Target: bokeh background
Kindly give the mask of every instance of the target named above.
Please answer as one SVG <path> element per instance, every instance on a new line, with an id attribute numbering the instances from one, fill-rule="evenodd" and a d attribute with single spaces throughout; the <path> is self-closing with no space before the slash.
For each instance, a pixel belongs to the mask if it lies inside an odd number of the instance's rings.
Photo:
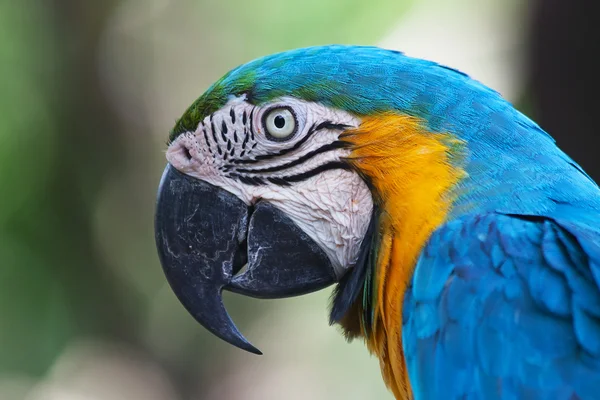
<path id="1" fill-rule="evenodd" d="M 256 57 L 296 47 L 332 43 L 377 44 L 457 67 L 496 89 L 540 123 L 593 177 L 600 178 L 596 143 L 599 83 L 600 20 L 591 0 L 300 0 L 103 0 L 1 0 L 0 9 L 0 399 L 54 400 L 391 399 L 380 378 L 378 363 L 359 342 L 347 344 L 337 330 L 327 325 L 328 290 L 300 298 L 265 302 L 226 294 L 225 303 L 243 333 L 266 354 L 262 358 L 244 353 L 210 336 L 188 315 L 167 286 L 156 256 L 153 238 L 153 214 L 156 189 L 163 168 L 166 135 L 182 111 L 225 71 Z"/>

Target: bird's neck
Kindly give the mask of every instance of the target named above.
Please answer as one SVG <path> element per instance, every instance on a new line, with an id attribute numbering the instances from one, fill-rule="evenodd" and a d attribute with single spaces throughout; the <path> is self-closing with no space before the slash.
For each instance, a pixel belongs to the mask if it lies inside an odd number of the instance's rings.
<path id="1" fill-rule="evenodd" d="M 360 304 L 372 304 L 371 310 L 354 310 L 370 316 L 369 329 L 365 329 L 364 320 L 360 322 L 369 350 L 378 356 L 385 381 L 398 398 L 411 398 L 402 345 L 402 305 L 405 292 L 413 273 L 418 256 L 433 231 L 445 221 L 451 208 L 453 199 L 453 189 L 465 174 L 458 166 L 462 146 L 460 141 L 450 135 L 428 132 L 418 120 L 412 117 L 394 114 L 387 114 L 364 118 L 357 130 L 346 133 L 344 140 L 352 143 L 352 152 L 349 160 L 366 178 L 372 186 L 381 211 L 376 268 L 371 278 L 372 284 L 362 295 L 371 297 L 367 303 L 360 299 Z"/>

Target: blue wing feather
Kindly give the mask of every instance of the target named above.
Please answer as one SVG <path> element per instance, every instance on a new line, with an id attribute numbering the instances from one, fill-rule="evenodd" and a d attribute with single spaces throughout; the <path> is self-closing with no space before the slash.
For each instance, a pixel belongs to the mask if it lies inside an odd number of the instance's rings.
<path id="1" fill-rule="evenodd" d="M 600 257 L 600 232 L 593 226 L 598 214 L 578 215 L 578 223 L 573 223 L 568 212 L 561 212 L 561 218 L 523 217 L 493 213 L 465 216 L 444 225 L 433 234 L 418 261 L 412 283 L 405 298 L 404 311 L 403 342 L 408 370 L 416 399 L 588 399 L 600 397 Z"/>

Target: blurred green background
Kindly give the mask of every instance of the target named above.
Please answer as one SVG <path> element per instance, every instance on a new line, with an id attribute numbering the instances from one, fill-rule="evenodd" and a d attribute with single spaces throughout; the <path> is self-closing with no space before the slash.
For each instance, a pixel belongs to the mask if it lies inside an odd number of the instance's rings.
<path id="1" fill-rule="evenodd" d="M 293 299 L 274 301 L 251 300 L 232 295 L 225 298 L 230 313 L 246 336 L 266 354 L 262 358 L 247 354 L 212 337 L 186 313 L 167 285 L 158 262 L 153 239 L 153 213 L 157 184 L 165 164 L 164 155 L 167 133 L 183 110 L 225 71 L 256 57 L 296 47 L 332 43 L 377 44 L 458 67 L 494 88 L 535 117 L 594 175 L 598 158 L 573 136 L 579 133 L 595 138 L 577 99 L 589 107 L 593 99 L 568 92 L 596 87 L 599 80 L 586 77 L 580 65 L 589 65 L 585 43 L 596 39 L 585 29 L 579 38 L 562 40 L 588 15 L 585 7 L 572 14 L 542 10 L 541 3 L 560 9 L 556 1 L 537 2 L 480 0 L 317 0 L 293 1 L 271 0 L 116 0 L 94 1 L 62 0 L 0 1 L 0 399 L 42 400 L 293 399 L 392 399 L 380 379 L 378 363 L 359 342 L 347 344 L 337 330 L 327 325 L 328 291 Z M 571 131 L 567 111 L 558 119 L 556 109 L 564 106 L 567 97 L 573 113 L 579 113 L 576 132 Z M 557 62 L 552 54 L 583 46 L 583 51 L 570 54 L 571 62 Z M 587 80 L 584 88 L 573 85 L 565 75 L 569 68 L 578 68 L 577 80 Z M 562 95 L 555 103 L 550 100 L 557 91 Z M 559 16 L 563 25 L 549 24 Z"/>

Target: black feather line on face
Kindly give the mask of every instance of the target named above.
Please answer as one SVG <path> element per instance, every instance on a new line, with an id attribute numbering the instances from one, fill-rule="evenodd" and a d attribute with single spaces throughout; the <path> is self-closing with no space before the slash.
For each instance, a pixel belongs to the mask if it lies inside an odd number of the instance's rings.
<path id="1" fill-rule="evenodd" d="M 214 154 L 213 153 L 208 137 L 206 130 L 203 126 L 202 130 L 205 142 L 207 146 L 207 148 L 210 154 Z"/>
<path id="2" fill-rule="evenodd" d="M 228 142 L 226 135 L 228 131 L 227 126 L 224 120 L 222 121 L 221 132 L 221 136 L 223 140 L 223 142 Z"/>
<path id="3" fill-rule="evenodd" d="M 288 163 L 276 166 L 264 168 L 248 169 L 240 168 L 235 170 L 236 172 L 243 173 L 264 173 L 280 171 L 286 169 L 299 165 L 309 160 L 319 154 L 330 151 L 347 147 L 349 143 L 341 141 L 336 141 L 331 143 L 330 143 L 323 146 L 305 154 L 302 156 Z"/>
<path id="4" fill-rule="evenodd" d="M 333 161 L 321 165 L 305 172 L 299 174 L 281 177 L 269 177 L 265 178 L 270 182 L 282 186 L 289 186 L 293 183 L 297 183 L 306 180 L 323 172 L 329 170 L 339 169 L 346 170 L 352 170 L 353 168 L 345 162 L 339 161 Z M 250 178 L 257 182 L 261 182 L 258 184 L 265 184 L 265 181 L 261 178 L 245 175 L 241 175 L 237 173 L 230 173 L 229 177 L 237 179 L 243 183 L 248 183 Z M 256 183 L 252 184 L 256 186 Z"/>
<path id="5" fill-rule="evenodd" d="M 351 170 L 353 169 L 350 165 L 345 162 L 339 161 L 332 161 L 300 174 L 282 177 L 282 178 L 288 182 L 292 182 L 294 183 L 303 181 L 321 173 L 328 170 L 340 169 L 345 170 Z"/>
<path id="6" fill-rule="evenodd" d="M 251 138 L 254 143 L 255 140 L 255 136 L 253 124 L 253 117 L 256 107 L 257 106 L 254 106 L 251 111 L 250 116 L 249 124 L 251 136 Z"/>
<path id="7" fill-rule="evenodd" d="M 248 132 L 246 127 L 244 127 L 244 139 L 241 146 L 242 146 L 242 150 L 245 150 L 248 142 L 249 138 Z"/>
<path id="8" fill-rule="evenodd" d="M 268 180 L 268 181 L 279 186 L 288 187 L 286 186 L 291 186 L 291 183 L 287 182 L 285 179 L 278 177 L 271 177 L 266 179 Z"/>
<path id="9" fill-rule="evenodd" d="M 230 174 L 226 176 L 229 178 L 236 179 L 245 184 L 251 185 L 253 186 L 264 185 L 265 183 L 263 179 L 256 177 L 247 176 L 243 176 L 233 173 Z"/>

